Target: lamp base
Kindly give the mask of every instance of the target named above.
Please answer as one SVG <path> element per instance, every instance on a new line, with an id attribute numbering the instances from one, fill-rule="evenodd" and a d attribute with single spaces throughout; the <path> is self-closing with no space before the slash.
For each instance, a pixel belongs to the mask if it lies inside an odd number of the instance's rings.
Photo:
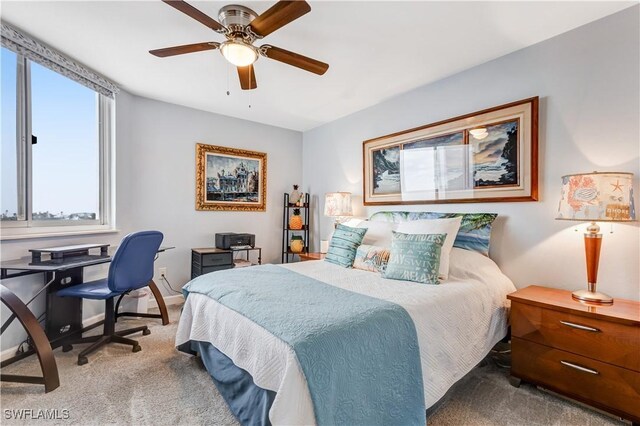
<path id="1" fill-rule="evenodd" d="M 613 298 L 603 293 L 595 291 L 583 290 L 577 290 L 572 293 L 572 298 L 577 301 L 603 305 L 609 305 L 613 304 Z"/>

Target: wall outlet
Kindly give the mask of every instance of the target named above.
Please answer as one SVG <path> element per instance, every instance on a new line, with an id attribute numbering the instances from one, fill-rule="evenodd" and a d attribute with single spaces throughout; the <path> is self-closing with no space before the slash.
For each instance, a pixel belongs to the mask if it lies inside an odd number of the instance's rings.
<path id="1" fill-rule="evenodd" d="M 158 269 L 160 277 L 162 278 L 163 276 L 166 277 L 167 275 L 167 269 L 166 267 L 162 267 Z"/>

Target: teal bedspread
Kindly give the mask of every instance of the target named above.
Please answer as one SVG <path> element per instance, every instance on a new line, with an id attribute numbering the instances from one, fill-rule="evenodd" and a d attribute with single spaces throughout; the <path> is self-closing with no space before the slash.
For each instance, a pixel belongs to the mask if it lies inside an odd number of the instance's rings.
<path id="1" fill-rule="evenodd" d="M 406 311 L 399 305 L 335 287 L 275 265 L 264 265 L 234 270 L 220 271 L 198 277 L 184 287 L 186 296 L 190 293 L 204 294 L 250 319 L 284 341 L 293 348 L 306 378 L 313 403 L 316 420 L 319 425 L 426 425 L 421 366 L 415 326 Z"/>

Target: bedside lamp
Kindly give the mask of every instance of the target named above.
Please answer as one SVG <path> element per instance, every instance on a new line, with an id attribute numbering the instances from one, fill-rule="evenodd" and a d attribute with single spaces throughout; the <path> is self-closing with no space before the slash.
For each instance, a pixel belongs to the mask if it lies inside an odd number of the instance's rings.
<path id="1" fill-rule="evenodd" d="M 572 296 L 575 300 L 599 304 L 612 304 L 613 300 L 610 296 L 596 291 L 597 274 L 602 238 L 599 227 L 595 222 L 627 222 L 635 220 L 635 214 L 632 183 L 634 174 L 618 172 L 587 173 L 562 176 L 562 191 L 557 220 L 591 221 L 584 234 L 588 283 L 588 289 L 573 291 Z"/>
<path id="2" fill-rule="evenodd" d="M 325 202 L 324 215 L 335 218 L 334 227 L 346 217 L 352 216 L 351 193 L 346 192 L 325 193 Z"/>

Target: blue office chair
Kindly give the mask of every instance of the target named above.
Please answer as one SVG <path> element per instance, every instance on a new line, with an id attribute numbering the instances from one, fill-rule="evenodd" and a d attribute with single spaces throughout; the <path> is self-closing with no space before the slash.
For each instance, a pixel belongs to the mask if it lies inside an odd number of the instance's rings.
<path id="1" fill-rule="evenodd" d="M 115 331 L 115 321 L 114 298 L 140 288 L 146 287 L 153 277 L 154 261 L 157 252 L 163 239 L 163 233 L 156 231 L 143 231 L 130 234 L 124 237 L 111 262 L 107 278 L 68 287 L 58 291 L 57 295 L 61 297 L 73 297 L 86 299 L 105 300 L 105 310 L 104 329 L 102 335 L 86 337 L 68 342 L 62 347 L 65 352 L 72 349 L 72 344 L 93 343 L 78 355 L 78 366 L 88 363 L 87 355 L 108 343 L 119 343 L 133 346 L 132 352 L 139 352 L 141 348 L 137 341 L 122 337 L 142 330 L 143 335 L 151 334 L 147 326 L 138 327 L 121 331 Z"/>

